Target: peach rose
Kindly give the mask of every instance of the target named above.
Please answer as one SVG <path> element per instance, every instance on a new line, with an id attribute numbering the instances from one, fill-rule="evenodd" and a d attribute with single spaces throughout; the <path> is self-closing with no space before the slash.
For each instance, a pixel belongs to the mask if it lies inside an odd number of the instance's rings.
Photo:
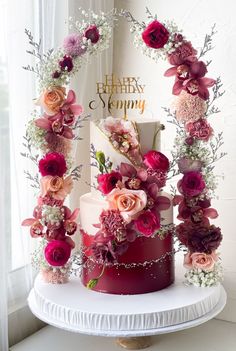
<path id="1" fill-rule="evenodd" d="M 41 178 L 41 195 L 43 198 L 46 194 L 50 193 L 50 194 L 54 199 L 59 200 L 64 200 L 65 197 L 71 192 L 73 185 L 73 181 L 71 177 L 69 176 L 64 179 L 60 177 L 56 176 L 46 176 Z"/>
<path id="2" fill-rule="evenodd" d="M 37 103 L 35 104 L 40 106 L 45 110 L 46 114 L 50 116 L 54 115 L 58 113 L 65 100 L 65 88 L 63 87 L 57 86 L 53 86 L 42 93 L 39 98 L 36 102 Z"/>
<path id="3" fill-rule="evenodd" d="M 218 261 L 218 255 L 214 252 L 213 252 L 210 254 L 196 252 L 192 253 L 188 252 L 184 257 L 184 267 L 188 269 L 194 269 L 192 268 L 199 269 L 197 268 L 207 271 L 212 271 L 216 262 Z"/>
<path id="4" fill-rule="evenodd" d="M 109 204 L 109 208 L 111 209 L 115 209 L 119 210 L 122 216 L 127 223 L 136 218 L 146 205 L 147 201 L 147 197 L 145 192 L 142 190 L 130 190 L 125 188 L 121 189 L 116 188 L 118 189 L 113 189 L 107 196 L 106 198 Z"/>

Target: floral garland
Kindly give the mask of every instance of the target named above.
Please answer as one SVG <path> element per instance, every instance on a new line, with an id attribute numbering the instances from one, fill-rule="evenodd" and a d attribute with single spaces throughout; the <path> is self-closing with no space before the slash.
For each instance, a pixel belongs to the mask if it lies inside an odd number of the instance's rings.
<path id="1" fill-rule="evenodd" d="M 215 33 L 214 26 L 211 34 L 206 36 L 204 46 L 199 55 L 190 42 L 184 37 L 182 33 L 173 22 L 165 22 L 161 23 L 157 20 L 157 16 L 153 16 L 147 8 L 148 23 L 139 23 L 129 12 L 123 11 L 122 15 L 131 23 L 131 31 L 134 35 L 134 43 L 143 53 L 156 61 L 160 58 L 167 60 L 172 66 L 164 73 L 166 77 L 175 77 L 172 93 L 177 96 L 173 113 L 168 109 L 164 109 L 172 119 L 170 122 L 177 126 L 177 134 L 173 150 L 172 175 L 182 174 L 182 178 L 178 181 L 177 188 L 180 194 L 174 193 L 174 204 L 178 206 L 178 219 L 182 222 L 176 226 L 176 234 L 181 244 L 188 249 L 184 257 L 184 265 L 188 270 L 185 275 L 187 283 L 199 286 L 212 286 L 222 279 L 222 269 L 220 262 L 219 255 L 216 251 L 222 241 L 222 235 L 220 229 L 209 222 L 218 216 L 217 211 L 211 207 L 211 200 L 217 185 L 216 177 L 212 172 L 214 168 L 213 163 L 225 155 L 225 153 L 218 153 L 219 148 L 223 145 L 222 133 L 214 137 L 214 131 L 207 118 L 211 115 L 220 112 L 214 104 L 215 100 L 222 96 L 224 92 L 220 91 L 222 85 L 220 79 L 215 80 L 205 76 L 208 71 L 209 62 L 205 63 L 201 59 L 212 47 L 212 37 Z M 209 88 L 213 88 L 213 97 L 210 99 Z"/>
<path id="2" fill-rule="evenodd" d="M 95 150 L 94 146 L 91 144 L 91 156 L 94 161 L 91 165 L 97 167 L 100 173 L 97 177 L 98 186 L 97 188 L 105 198 L 107 206 L 101 213 L 99 217 L 99 223 L 93 224 L 98 230 L 94 237 L 90 250 L 96 262 L 103 265 L 100 276 L 89 281 L 87 288 L 94 288 L 98 281 L 104 273 L 106 265 L 117 263 L 119 256 L 123 255 L 129 247 L 129 243 L 133 242 L 137 237 L 154 237 L 158 235 L 163 240 L 173 229 L 171 225 L 161 225 L 162 220 L 161 211 L 168 210 L 171 204 L 169 197 L 160 194 L 166 182 L 170 164 L 168 158 L 163 154 L 155 150 L 150 150 L 146 154 L 142 155 L 139 140 L 139 136 L 135 124 L 131 121 L 109 117 L 99 122 L 98 126 L 105 136 L 116 150 L 127 158 L 132 164 L 123 162 L 115 169 L 112 168 L 112 164 L 102 151 Z"/>
<path id="3" fill-rule="evenodd" d="M 73 180 L 79 180 L 82 166 L 73 167 L 73 160 L 71 156 L 72 140 L 80 140 L 76 132 L 90 116 L 81 116 L 83 110 L 81 106 L 76 103 L 76 96 L 73 90 L 66 91 L 66 87 L 69 83 L 70 79 L 79 69 L 83 64 L 87 64 L 90 56 L 100 52 L 108 47 L 112 32 L 112 27 L 115 16 L 114 10 L 106 14 L 102 12 L 99 16 L 91 11 L 87 13 L 82 11 L 83 19 L 81 23 L 70 21 L 70 28 L 73 32 L 64 39 L 63 47 L 53 50 L 49 50 L 46 54 L 42 54 L 40 43 L 35 42 L 30 31 L 25 30 L 32 48 L 28 53 L 34 56 L 38 62 L 34 67 L 29 65 L 23 68 L 36 74 L 38 79 L 40 95 L 36 102 L 41 108 L 42 112 L 33 111 L 32 118 L 28 124 L 23 146 L 27 149 L 21 154 L 35 163 L 41 176 L 32 176 L 29 172 L 25 172 L 33 187 L 40 191 L 32 218 L 25 219 L 22 223 L 23 226 L 30 226 L 30 235 L 34 238 L 41 238 L 41 244 L 34 254 L 33 261 L 37 267 L 41 268 L 45 281 L 53 283 L 63 283 L 67 281 L 70 271 L 70 256 L 75 244 L 71 237 L 78 230 L 76 221 L 79 210 L 71 211 L 64 203 L 67 196 L 71 191 L 73 186 Z"/>

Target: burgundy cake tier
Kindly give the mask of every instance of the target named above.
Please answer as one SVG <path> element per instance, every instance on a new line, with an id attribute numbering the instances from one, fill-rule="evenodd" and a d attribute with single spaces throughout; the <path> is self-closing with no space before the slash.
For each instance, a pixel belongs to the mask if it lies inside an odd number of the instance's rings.
<path id="1" fill-rule="evenodd" d="M 97 285 L 92 289 L 98 292 L 113 294 L 142 294 L 157 291 L 165 288 L 174 282 L 174 266 L 173 243 L 172 235 L 170 234 L 161 240 L 158 236 L 153 238 L 139 237 L 133 242 L 129 244 L 128 250 L 121 256 L 119 256 L 118 264 L 113 264 L 107 265 L 102 276 L 98 281 Z M 89 248 L 93 242 L 94 237 L 81 231 L 82 239 L 83 253 L 82 283 L 86 286 L 89 281 L 99 276 L 103 268 L 102 264 L 96 263 Z"/>

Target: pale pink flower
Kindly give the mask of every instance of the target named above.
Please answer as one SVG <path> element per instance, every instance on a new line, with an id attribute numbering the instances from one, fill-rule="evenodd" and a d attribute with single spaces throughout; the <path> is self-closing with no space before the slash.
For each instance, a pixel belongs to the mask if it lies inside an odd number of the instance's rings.
<path id="1" fill-rule="evenodd" d="M 176 99 L 174 106 L 176 113 L 176 118 L 180 123 L 192 122 L 204 117 L 206 110 L 207 106 L 205 101 L 197 95 L 193 95 L 186 92 L 187 91 L 182 91 L 178 97 Z"/>
<path id="2" fill-rule="evenodd" d="M 41 181 L 41 196 L 43 197 L 49 194 L 55 199 L 58 200 L 64 200 L 65 197 L 71 192 L 73 185 L 73 181 L 71 177 L 69 176 L 64 179 L 60 177 L 56 176 L 46 176 L 41 178 L 40 183 Z"/>
<path id="3" fill-rule="evenodd" d="M 218 261 L 218 255 L 217 255 L 214 250 L 211 254 L 209 254 L 198 252 L 193 252 L 195 253 L 188 252 L 184 257 L 184 267 L 188 269 L 201 269 L 205 271 L 212 271 L 216 262 Z"/>
<path id="4" fill-rule="evenodd" d="M 131 222 L 133 219 L 137 218 L 137 217 L 142 210 L 143 210 L 147 203 L 147 197 L 146 193 L 142 190 L 133 190 L 127 189 L 123 188 L 125 189 L 114 189 L 107 195 L 106 200 L 108 201 L 110 209 L 119 210 L 121 215 L 127 223 Z"/>

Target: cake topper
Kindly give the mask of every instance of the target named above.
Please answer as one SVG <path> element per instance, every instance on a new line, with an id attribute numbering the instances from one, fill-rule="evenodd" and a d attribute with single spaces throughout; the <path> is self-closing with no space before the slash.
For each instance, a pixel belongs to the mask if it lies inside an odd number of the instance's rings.
<path id="1" fill-rule="evenodd" d="M 121 110 L 123 114 L 123 118 L 127 119 L 128 110 L 137 110 L 140 115 L 144 113 L 146 101 L 142 98 L 142 94 L 144 94 L 144 90 L 145 86 L 140 81 L 140 77 L 129 76 L 120 78 L 113 73 L 110 75 L 106 74 L 103 82 L 96 82 L 96 93 L 99 97 L 94 99 L 89 102 L 89 109 L 94 110 L 101 105 L 103 109 L 107 109 L 108 113 L 114 115 L 113 110 Z M 118 94 L 118 98 L 114 97 Z"/>

